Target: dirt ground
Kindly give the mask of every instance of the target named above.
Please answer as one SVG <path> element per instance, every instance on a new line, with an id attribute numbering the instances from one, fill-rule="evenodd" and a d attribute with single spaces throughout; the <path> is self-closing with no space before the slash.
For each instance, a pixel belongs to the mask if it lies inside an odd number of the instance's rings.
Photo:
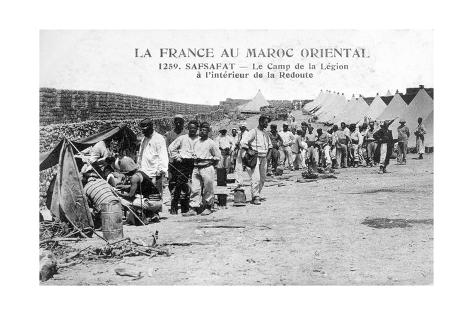
<path id="1" fill-rule="evenodd" d="M 427 154 L 424 160 L 415 160 L 415 155 L 409 154 L 407 165 L 390 165 L 386 174 L 377 174 L 375 168 L 342 169 L 335 179 L 324 179 L 309 183 L 298 183 L 294 180 L 300 176 L 300 171 L 294 173 L 295 177 L 282 181 L 286 186 L 274 185 L 263 189 L 263 196 L 267 199 L 259 206 L 249 204 L 244 207 L 229 206 L 210 215 L 185 218 L 164 213 L 165 220 L 145 227 L 124 227 L 125 236 L 146 238 L 158 229 L 160 243 L 198 242 L 190 246 L 168 246 L 172 256 L 144 257 L 127 257 L 120 261 L 89 261 L 63 269 L 44 285 L 388 285 L 433 284 L 433 225 L 431 221 L 421 221 L 433 219 L 433 154 Z M 407 227 L 375 228 L 361 223 L 367 218 L 381 218 L 414 220 Z M 142 272 L 143 278 L 136 280 L 115 274 L 115 268 L 125 268 L 130 271 Z M 90 244 L 101 245 L 104 241 L 94 238 L 71 245 L 81 249 Z"/>
<path id="2" fill-rule="evenodd" d="M 305 183 L 296 183 L 297 178 L 301 178 L 301 171 L 286 173 L 294 176 L 277 182 L 270 178 L 261 195 L 267 199 L 259 206 L 248 204 L 243 207 L 233 207 L 230 199 L 227 209 L 222 209 L 208 216 L 184 217 L 170 215 L 165 209 L 161 222 L 142 227 L 124 226 L 124 236 L 149 241 L 153 232 L 159 230 L 159 243 L 194 243 L 189 246 L 166 246 L 172 255 L 150 258 L 146 256 L 127 257 L 119 261 L 115 260 L 85 261 L 80 264 L 62 269 L 43 285 L 386 285 L 433 284 L 433 154 L 427 154 L 423 160 L 417 160 L 415 154 L 409 154 L 407 165 L 396 165 L 392 159 L 386 174 L 377 174 L 377 168 L 340 169 L 336 179 L 321 179 L 315 182 Z M 103 241 L 95 237 L 68 246 L 81 249 L 89 245 L 104 246 Z M 143 277 L 137 280 L 116 274 L 115 268 L 124 268 L 128 271 L 142 273 Z M 379 219 L 388 225 L 383 227 L 362 224 L 365 220 Z M 248 118 L 249 129 L 256 126 L 258 117 Z M 300 112 L 296 112 L 296 122 L 305 119 Z M 388 227 L 394 222 L 401 222 L 400 227 Z M 283 122 L 276 122 L 280 128 Z M 249 197 L 249 186 L 246 192 Z"/>

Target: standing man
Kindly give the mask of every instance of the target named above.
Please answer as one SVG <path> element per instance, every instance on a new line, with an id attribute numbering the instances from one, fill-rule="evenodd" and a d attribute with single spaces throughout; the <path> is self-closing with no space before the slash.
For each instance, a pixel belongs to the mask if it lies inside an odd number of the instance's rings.
<path id="1" fill-rule="evenodd" d="M 268 135 L 264 130 L 270 121 L 269 116 L 261 115 L 258 123 L 258 127 L 253 129 L 246 133 L 241 142 L 241 147 L 243 151 L 243 156 L 247 154 L 247 151 L 250 147 L 257 152 L 257 162 L 255 168 L 247 168 L 251 179 L 251 187 L 252 203 L 256 205 L 261 205 L 260 194 L 265 182 L 267 166 L 267 158 L 268 152 L 272 147 L 271 141 Z"/>
<path id="2" fill-rule="evenodd" d="M 235 169 L 236 159 L 237 155 L 236 144 L 238 140 L 238 133 L 236 128 L 232 128 L 230 137 L 231 137 L 233 144 L 233 146 L 231 150 L 232 152 L 230 160 L 230 173 L 233 173 Z"/>
<path id="3" fill-rule="evenodd" d="M 184 128 L 184 119 L 182 115 L 175 115 L 173 121 L 174 129 L 166 132 L 164 136 L 166 140 L 166 145 L 169 149 L 170 144 L 177 138 L 185 133 Z M 168 173 L 168 186 L 171 196 L 171 200 L 173 197 L 173 195 L 176 189 L 177 182 L 177 178 L 179 173 L 176 168 L 182 166 L 178 163 L 171 157 L 169 158 Z M 173 207 L 173 202 L 171 202 L 171 206 L 170 213 L 173 214 L 177 214 L 177 210 L 178 204 Z"/>
<path id="4" fill-rule="evenodd" d="M 374 135 L 375 131 L 374 127 L 375 125 L 373 120 L 369 124 L 369 128 L 366 132 L 365 136 L 365 140 L 367 149 L 367 164 L 371 167 L 375 166 L 374 165 L 374 157 L 377 145 L 376 140 L 375 142 Z"/>
<path id="5" fill-rule="evenodd" d="M 418 159 L 423 159 L 423 154 L 425 153 L 424 138 L 424 137 L 426 133 L 425 127 L 422 123 L 423 120 L 420 116 L 418 119 L 418 125 L 415 132 L 416 138 L 416 148 L 417 152 L 419 155 Z"/>
<path id="6" fill-rule="evenodd" d="M 292 162 L 293 158 L 292 157 L 292 151 L 291 147 L 295 140 L 295 138 L 291 131 L 289 131 L 288 126 L 289 128 L 288 124 L 284 123 L 283 126 L 283 130 L 279 134 L 282 140 L 282 143 L 281 150 L 284 154 L 284 157 L 281 157 L 282 161 L 282 165 L 284 166 L 286 160 L 288 161 L 288 165 L 291 171 L 295 170 L 294 169 Z"/>
<path id="7" fill-rule="evenodd" d="M 188 122 L 188 134 L 181 135 L 170 144 L 168 151 L 173 162 L 174 169 L 172 180 L 169 181 L 169 187 L 171 194 L 171 214 L 177 214 L 178 210 L 179 200 L 181 205 L 181 214 L 183 215 L 189 211 L 190 189 L 190 182 L 194 165 L 194 148 L 198 138 L 197 134 L 198 122 L 194 120 Z"/>
<path id="8" fill-rule="evenodd" d="M 240 145 L 242 138 L 247 131 L 248 133 L 246 122 L 244 122 L 240 124 L 240 134 L 238 135 L 238 139 L 236 143 L 235 142 L 235 146 L 234 150 L 237 151 L 236 154 L 235 169 L 236 177 L 235 175 L 236 182 L 238 186 L 242 186 L 243 184 L 243 171 L 242 154 L 241 145 Z"/>
<path id="9" fill-rule="evenodd" d="M 214 183 L 215 171 L 214 166 L 217 165 L 221 158 L 220 154 L 220 150 L 215 142 L 208 137 L 210 130 L 210 125 L 206 122 L 202 122 L 200 128 L 199 137 L 194 146 L 194 168 L 192 172 L 192 189 L 190 202 L 191 210 L 184 214 L 183 216 L 191 216 L 199 214 L 204 215 L 208 215 L 212 213 L 212 207 L 214 203 Z"/>
<path id="10" fill-rule="evenodd" d="M 302 131 L 297 129 L 294 142 L 291 147 L 294 160 L 293 159 L 294 170 L 299 170 L 302 166 L 302 157 L 301 159 L 302 151 L 302 142 L 301 144 L 302 138 Z"/>
<path id="11" fill-rule="evenodd" d="M 166 140 L 166 143 L 167 147 L 178 137 L 181 135 L 185 134 L 184 127 L 184 120 L 183 116 L 178 114 L 174 116 L 173 125 L 174 125 L 174 129 L 167 132 L 166 132 L 164 136 Z"/>
<path id="12" fill-rule="evenodd" d="M 399 122 L 400 124 L 397 129 L 398 133 L 398 145 L 397 160 L 399 165 L 406 164 L 407 149 L 408 145 L 408 141 L 410 134 L 409 128 L 404 124 L 406 124 L 406 120 L 401 118 Z"/>
<path id="13" fill-rule="evenodd" d="M 337 167 L 346 168 L 347 166 L 348 141 L 348 139 L 343 130 L 339 130 L 337 125 L 333 126 L 334 133 L 334 137 L 336 145 L 336 153 Z"/>
<path id="14" fill-rule="evenodd" d="M 221 159 L 217 167 L 218 168 L 224 168 L 228 171 L 226 172 L 229 173 L 230 164 L 230 160 L 232 151 L 234 145 L 233 141 L 231 137 L 227 135 L 227 130 L 225 129 L 221 129 L 218 136 L 214 140 L 218 147 L 219 147 L 221 155 Z"/>
<path id="15" fill-rule="evenodd" d="M 328 172 L 332 171 L 332 160 L 330 154 L 332 142 L 332 135 L 326 132 L 323 132 L 321 128 L 317 128 L 318 140 L 318 144 L 322 151 L 322 155 L 325 162 L 326 171 Z"/>
<path id="16" fill-rule="evenodd" d="M 141 171 L 145 173 L 156 187 L 162 199 L 163 188 L 162 183 L 163 177 L 166 177 L 168 173 L 168 165 L 169 161 L 165 138 L 154 130 L 152 121 L 149 119 L 143 119 L 139 125 L 144 136 L 141 142 L 137 163 Z"/>
<path id="17" fill-rule="evenodd" d="M 280 158 L 279 148 L 282 143 L 282 140 L 280 135 L 278 134 L 277 129 L 277 125 L 271 123 L 270 128 L 270 132 L 269 136 L 272 146 L 273 147 L 269 150 L 267 160 L 268 158 L 268 169 L 270 169 L 269 165 L 271 164 L 272 172 L 270 170 L 268 173 L 276 174 L 277 172 L 277 168 L 279 164 L 279 156 Z"/>
<path id="18" fill-rule="evenodd" d="M 362 143 L 362 137 L 355 124 L 351 124 L 349 128 L 350 132 L 350 154 L 352 155 L 354 164 L 353 166 L 356 168 L 360 165 L 360 147 Z"/>
<path id="19" fill-rule="evenodd" d="M 316 144 L 317 138 L 318 140 L 317 134 L 313 132 L 314 128 L 310 125 L 308 127 L 308 132 L 306 135 L 306 139 L 308 148 L 307 151 L 307 155 L 308 167 L 314 169 L 318 166 L 319 158 L 319 150 L 317 145 Z"/>
<path id="20" fill-rule="evenodd" d="M 377 141 L 380 152 L 380 160 L 379 162 L 380 168 L 378 172 L 379 174 L 386 173 L 386 168 L 389 163 L 389 160 L 392 153 L 393 143 L 392 131 L 388 129 L 390 125 L 394 120 L 385 120 L 380 129 L 375 132 L 373 136 L 376 141 Z"/>

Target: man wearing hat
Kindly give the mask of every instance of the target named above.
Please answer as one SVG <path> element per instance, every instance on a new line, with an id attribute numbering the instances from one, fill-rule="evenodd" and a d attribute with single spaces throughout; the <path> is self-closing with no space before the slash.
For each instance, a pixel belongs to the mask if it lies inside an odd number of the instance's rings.
<path id="1" fill-rule="evenodd" d="M 192 189 L 190 199 L 190 204 L 191 210 L 182 216 L 190 216 L 199 214 L 204 215 L 208 215 L 212 212 L 212 208 L 214 201 L 214 182 L 215 172 L 214 167 L 220 160 L 220 150 L 215 142 L 208 137 L 210 129 L 210 125 L 206 121 L 200 124 L 199 138 L 194 145 L 194 167 L 192 173 Z"/>
<path id="2" fill-rule="evenodd" d="M 408 141 L 410 134 L 409 128 L 404 124 L 406 124 L 406 120 L 402 118 L 401 118 L 399 122 L 400 124 L 397 129 L 398 133 L 398 145 L 397 160 L 399 165 L 406 164 L 407 149 L 408 145 Z"/>
<path id="3" fill-rule="evenodd" d="M 221 159 L 218 165 L 217 164 L 217 168 L 224 168 L 229 172 L 230 163 L 230 159 L 232 151 L 234 145 L 233 141 L 231 137 L 227 135 L 227 129 L 223 128 L 219 130 L 219 134 L 214 140 L 218 147 L 219 147 L 221 155 Z"/>
<path id="4" fill-rule="evenodd" d="M 178 114 L 174 116 L 173 124 L 174 126 L 173 130 L 166 132 L 164 136 L 166 140 L 166 144 L 169 150 L 171 143 L 180 136 L 185 134 L 184 128 L 184 120 L 183 116 Z M 178 170 L 182 165 L 170 156 L 169 160 L 168 171 L 168 187 L 172 198 L 176 191 L 177 181 L 179 174 Z M 177 214 L 177 205 L 176 200 L 172 199 L 170 213 L 173 214 Z"/>
<path id="5" fill-rule="evenodd" d="M 149 119 L 144 119 L 139 124 L 144 137 L 141 142 L 140 149 L 138 155 L 138 165 L 141 171 L 147 175 L 156 186 L 161 196 L 162 196 L 162 178 L 167 176 L 168 170 L 168 165 L 169 161 L 165 138 L 154 130 L 152 121 Z"/>
<path id="6" fill-rule="evenodd" d="M 179 201 L 181 205 L 181 215 L 187 213 L 189 209 L 190 191 L 190 182 L 194 165 L 194 149 L 195 145 L 198 140 L 197 129 L 198 131 L 198 122 L 195 120 L 190 120 L 187 125 L 188 133 L 180 136 L 170 144 L 169 149 L 170 158 L 173 162 L 169 171 L 173 177 L 169 181 L 169 186 L 171 193 L 171 214 L 177 214 Z"/>
<path id="7" fill-rule="evenodd" d="M 136 208 L 142 209 L 145 215 L 146 216 L 159 221 L 159 211 L 161 211 L 162 203 L 159 196 L 159 192 L 152 180 L 144 171 L 138 169 L 138 165 L 129 157 L 126 156 L 115 160 L 115 169 L 126 176 L 130 177 L 130 184 L 128 192 L 118 192 L 118 195 L 125 199 L 125 204 L 131 205 Z M 127 186 L 120 185 L 122 188 Z"/>
<path id="8" fill-rule="evenodd" d="M 293 159 L 292 154 L 292 148 L 291 148 L 295 140 L 295 138 L 294 134 L 290 131 L 289 130 L 289 125 L 286 123 L 283 124 L 283 129 L 279 134 L 282 140 L 281 150 L 284 154 L 284 156 L 281 156 L 281 162 L 284 167 L 286 159 L 287 160 L 290 170 L 294 170 L 293 163 L 292 164 Z"/>
<path id="9" fill-rule="evenodd" d="M 375 132 L 373 136 L 375 140 L 378 144 L 376 149 L 379 150 L 379 162 L 380 168 L 378 173 L 383 174 L 381 173 L 386 173 L 386 168 L 389 163 L 389 161 L 392 151 L 394 141 L 392 136 L 392 132 L 389 128 L 390 124 L 395 121 L 394 120 L 385 120 L 381 126 L 381 128 Z"/>
<path id="10" fill-rule="evenodd" d="M 89 171 L 93 168 L 99 173 L 102 178 L 106 178 L 112 170 L 110 163 L 110 158 L 112 154 L 110 150 L 110 145 L 112 141 L 112 137 L 109 137 L 96 143 L 89 151 L 89 156 L 81 155 L 82 159 L 85 164 L 82 168 L 81 172 L 85 173 Z M 104 133 L 112 128 L 110 124 L 104 124 L 99 129 L 99 133 Z"/>
<path id="11" fill-rule="evenodd" d="M 239 124 L 240 132 L 239 136 L 238 134 L 238 139 L 236 143 L 235 144 L 235 148 L 233 149 L 237 151 L 236 155 L 235 168 L 235 179 L 238 186 L 244 185 L 243 184 L 243 166 L 242 159 L 241 140 L 243 136 L 247 131 L 248 133 L 246 121 Z"/>
<path id="12" fill-rule="evenodd" d="M 241 143 L 241 147 L 243 151 L 242 157 L 245 156 L 250 148 L 257 152 L 257 161 L 254 168 L 247 168 L 251 181 L 251 187 L 252 203 L 256 205 L 261 205 L 260 195 L 266 179 L 267 163 L 267 156 L 269 151 L 272 147 L 271 141 L 268 135 L 264 130 L 268 125 L 270 118 L 264 115 L 261 115 L 258 122 L 258 127 L 251 130 L 243 136 Z"/>
<path id="13" fill-rule="evenodd" d="M 238 150 L 236 150 L 236 144 L 238 140 L 238 133 L 237 128 L 232 128 L 231 130 L 231 134 L 229 135 L 233 143 L 233 146 L 231 150 L 232 154 L 231 153 L 230 164 L 230 173 L 234 172 L 235 168 L 236 161 Z"/>
<path id="14" fill-rule="evenodd" d="M 178 114 L 174 116 L 173 124 L 174 126 L 173 130 L 166 132 L 164 136 L 166 140 L 166 143 L 167 147 L 178 137 L 181 135 L 185 134 L 184 127 L 184 118 L 182 115 Z"/>
<path id="15" fill-rule="evenodd" d="M 268 155 L 268 167 L 271 171 L 267 173 L 277 174 L 277 168 L 279 164 L 280 153 L 279 152 L 280 145 L 282 144 L 282 140 L 277 130 L 277 125 L 273 124 L 270 125 L 270 130 L 269 137 L 271 141 L 273 147 L 269 150 Z M 271 169 L 270 167 L 271 164 Z"/>
<path id="16" fill-rule="evenodd" d="M 367 165 L 371 167 L 375 166 L 374 165 L 374 157 L 377 145 L 377 144 L 373 136 L 375 132 L 375 125 L 374 121 L 370 121 L 369 124 L 369 128 L 368 128 L 364 137 L 364 140 L 366 144 L 367 152 Z"/>

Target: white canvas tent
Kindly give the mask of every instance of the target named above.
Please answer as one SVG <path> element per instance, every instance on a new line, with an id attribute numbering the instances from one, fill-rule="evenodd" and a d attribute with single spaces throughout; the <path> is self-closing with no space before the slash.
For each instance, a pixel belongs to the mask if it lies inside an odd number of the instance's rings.
<path id="1" fill-rule="evenodd" d="M 320 122 L 329 123 L 333 123 L 333 122 L 338 114 L 345 110 L 347 105 L 347 100 L 343 94 L 340 95 L 338 95 L 336 101 L 331 104 L 329 108 L 326 109 L 323 113 L 318 116 L 318 118 Z"/>
<path id="2" fill-rule="evenodd" d="M 426 133 L 424 137 L 424 143 L 426 147 L 433 147 L 434 145 L 433 134 L 434 130 L 433 123 L 433 110 L 428 116 L 428 117 L 424 119 L 423 123 L 425 127 L 426 131 Z M 413 128 L 412 133 L 413 135 L 414 130 Z M 414 138 L 415 140 L 415 135 Z"/>
<path id="3" fill-rule="evenodd" d="M 244 104 L 239 106 L 238 109 L 241 113 L 251 114 L 255 114 L 260 113 L 260 108 L 265 106 L 269 106 L 269 104 L 264 97 L 260 90 L 258 90 L 258 91 L 254 98 L 247 103 Z"/>
<path id="4" fill-rule="evenodd" d="M 363 116 L 371 120 L 374 120 L 386 109 L 387 105 L 379 95 L 379 93 L 378 93 L 371 103 L 368 110 Z"/>
<path id="5" fill-rule="evenodd" d="M 423 87 L 422 89 L 419 90 L 406 109 L 401 115 L 400 117 L 406 119 L 406 124 L 410 130 L 414 131 L 418 124 L 417 119 L 421 116 L 425 121 L 433 111 L 433 100 Z M 409 142 L 409 147 L 415 146 L 415 137 L 410 137 Z"/>
<path id="6" fill-rule="evenodd" d="M 341 118 L 337 117 L 336 122 L 337 124 L 343 121 L 347 124 L 356 123 L 363 119 L 364 115 L 368 110 L 369 106 L 366 102 L 362 96 L 361 96 L 357 98 L 356 98 L 352 105 L 345 113 L 345 114 L 340 117 Z"/>
<path id="7" fill-rule="evenodd" d="M 319 110 L 315 111 L 314 113 L 317 117 L 318 120 L 331 110 L 332 106 L 339 100 L 340 96 L 340 94 L 338 93 L 333 93 L 330 98 L 327 99 L 322 105 Z"/>
<path id="8" fill-rule="evenodd" d="M 318 96 L 312 101 L 308 103 L 305 104 L 302 109 L 303 112 L 306 113 L 310 112 L 312 110 L 317 107 L 318 104 L 326 97 L 326 93 L 324 91 L 320 90 L 320 92 Z"/>
<path id="9" fill-rule="evenodd" d="M 313 102 L 314 103 L 309 106 L 308 107 L 308 112 L 309 112 L 316 115 L 328 104 L 332 102 L 336 96 L 336 94 L 329 91 L 326 91 L 322 97 L 318 100 Z"/>

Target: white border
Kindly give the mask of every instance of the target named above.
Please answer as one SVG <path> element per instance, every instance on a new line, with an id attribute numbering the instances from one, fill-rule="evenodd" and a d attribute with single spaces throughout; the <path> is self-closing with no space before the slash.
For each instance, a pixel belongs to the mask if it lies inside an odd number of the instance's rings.
<path id="1" fill-rule="evenodd" d="M 453 0 L 440 7 L 427 1 L 414 2 L 408 1 L 383 2 L 377 1 L 338 1 L 330 6 L 326 3 L 290 1 L 284 7 L 276 7 L 275 2 L 240 1 L 224 2 L 199 1 L 167 3 L 130 1 L 94 1 L 85 0 L 77 2 L 47 1 L 9 4 L 2 11 L 2 64 L 3 110 L 2 131 L 4 142 L 2 153 L 2 164 L 7 173 L 2 179 L 4 195 L 2 234 L 2 284 L 5 289 L 2 294 L 4 313 L 59 313 L 75 314 L 100 313 L 135 313 L 146 310 L 163 313 L 183 311 L 226 314 L 259 313 L 278 313 L 295 314 L 306 312 L 350 314 L 354 313 L 375 314 L 430 313 L 436 311 L 455 314 L 471 310 L 467 285 L 471 283 L 471 207 L 468 199 L 471 195 L 470 170 L 471 147 L 466 119 L 471 116 L 471 75 L 465 67 L 471 66 L 471 11 Z M 331 29 L 336 28 L 365 29 L 435 29 L 435 150 L 435 266 L 434 285 L 423 287 L 255 287 L 137 287 L 103 288 L 39 287 L 37 279 L 37 239 L 38 125 L 39 29 L 78 29 Z M 125 296 L 136 297 L 135 302 L 130 302 Z"/>

